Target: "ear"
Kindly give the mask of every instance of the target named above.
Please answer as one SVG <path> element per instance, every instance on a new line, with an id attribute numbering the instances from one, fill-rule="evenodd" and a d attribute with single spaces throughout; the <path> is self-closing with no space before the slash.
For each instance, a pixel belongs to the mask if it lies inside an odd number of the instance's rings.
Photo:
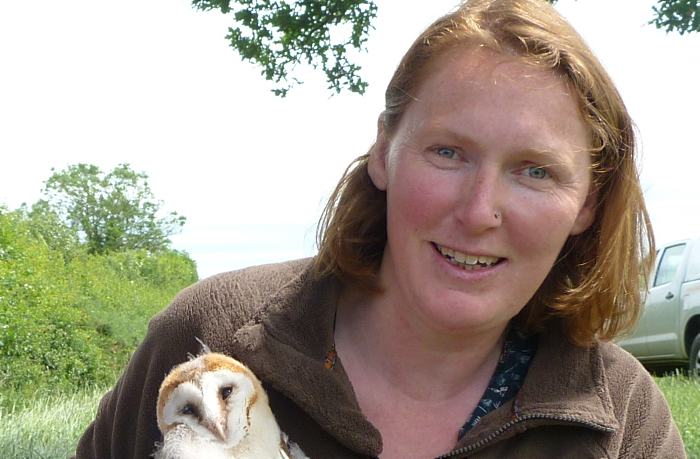
<path id="1" fill-rule="evenodd" d="M 387 188 L 387 155 L 389 146 L 389 142 L 384 131 L 384 118 L 383 113 L 379 115 L 377 131 L 377 137 L 374 144 L 370 150 L 368 164 L 368 173 L 375 187 L 385 192 Z"/>
<path id="2" fill-rule="evenodd" d="M 583 206 L 579 212 L 571 230 L 570 235 L 577 235 L 589 228 L 594 221 L 598 202 L 598 193 L 597 189 L 592 189 L 588 194 Z"/>

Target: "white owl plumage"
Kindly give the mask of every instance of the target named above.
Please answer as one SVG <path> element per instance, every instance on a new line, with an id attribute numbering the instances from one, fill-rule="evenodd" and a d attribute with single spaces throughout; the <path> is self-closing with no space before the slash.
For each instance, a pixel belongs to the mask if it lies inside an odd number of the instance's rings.
<path id="1" fill-rule="evenodd" d="M 309 459 L 298 446 L 288 441 L 287 437 L 280 429 L 270 408 L 267 395 L 257 377 L 242 363 L 226 355 L 210 352 L 205 345 L 205 353 L 174 368 L 165 378 L 160 388 L 157 405 L 158 425 L 165 439 L 154 454 L 154 459 L 192 459 L 197 458 L 222 459 Z"/>

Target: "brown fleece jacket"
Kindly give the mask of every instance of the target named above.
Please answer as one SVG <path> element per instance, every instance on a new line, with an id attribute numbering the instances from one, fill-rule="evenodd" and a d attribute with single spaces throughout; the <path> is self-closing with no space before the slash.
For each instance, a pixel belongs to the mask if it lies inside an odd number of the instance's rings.
<path id="1" fill-rule="evenodd" d="M 148 332 L 114 389 L 103 397 L 95 419 L 82 436 L 77 449 L 76 459 L 148 458 L 161 438 L 155 419 L 158 387 L 171 368 L 199 351 L 198 337 L 214 351 L 229 354 L 246 363 L 265 384 L 273 411 L 283 430 L 313 459 L 356 459 L 377 457 L 381 450 L 381 436 L 362 414 L 340 360 L 331 371 L 323 363 L 333 344 L 333 321 L 340 288 L 339 282 L 331 278 L 315 279 L 311 273 L 312 260 L 307 259 L 225 273 L 202 281 L 181 292 L 169 307 L 152 319 Z M 560 333 L 552 332 L 541 335 L 539 347 L 522 388 L 514 399 L 483 417 L 445 458 L 685 458 L 683 445 L 665 400 L 652 379 L 633 357 L 611 342 L 584 349 L 568 343 Z"/>

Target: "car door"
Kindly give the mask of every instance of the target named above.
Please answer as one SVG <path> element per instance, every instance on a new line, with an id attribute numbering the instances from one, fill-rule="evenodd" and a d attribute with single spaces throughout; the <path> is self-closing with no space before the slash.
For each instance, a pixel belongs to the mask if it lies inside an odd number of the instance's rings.
<path id="1" fill-rule="evenodd" d="M 645 305 L 645 310 L 643 318 L 645 328 L 648 334 L 647 343 L 649 354 L 655 357 L 683 356 L 683 352 L 681 343 L 683 338 L 678 335 L 678 325 L 680 317 L 680 286 L 683 278 L 679 273 L 687 243 L 679 243 L 665 248 L 661 256 Z"/>
<path id="2" fill-rule="evenodd" d="M 651 356 L 648 348 L 647 341 L 648 333 L 646 325 L 646 302 L 642 314 L 642 315 L 632 330 L 617 341 L 620 346 L 642 361 L 646 360 Z M 654 258 L 655 262 L 651 277 L 648 281 L 644 283 L 644 288 L 642 294 L 642 298 L 646 301 L 649 299 L 648 294 L 659 264 L 661 251 L 657 250 Z"/>

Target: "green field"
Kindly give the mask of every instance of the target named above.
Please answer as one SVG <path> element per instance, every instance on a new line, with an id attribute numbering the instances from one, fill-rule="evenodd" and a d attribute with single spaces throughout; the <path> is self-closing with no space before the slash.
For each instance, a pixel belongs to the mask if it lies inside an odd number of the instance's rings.
<path id="1" fill-rule="evenodd" d="M 4 459 L 65 459 L 73 453 L 78 437 L 93 418 L 100 397 L 105 389 L 89 389 L 70 396 L 49 397 L 38 395 L 30 407 L 23 409 L 0 409 L 0 449 Z M 689 458 L 700 459 L 700 385 L 694 383 L 683 376 L 672 375 L 655 378 L 670 404 L 675 419 L 685 442 Z"/>
<path id="2" fill-rule="evenodd" d="M 668 402 L 686 447 L 686 451 L 690 459 L 700 459 L 700 384 L 696 383 L 681 375 L 669 375 L 671 376 L 658 377 L 654 378 L 664 394 Z"/>
<path id="3" fill-rule="evenodd" d="M 67 396 L 44 396 L 37 394 L 31 405 L 25 408 L 0 408 L 0 450 L 4 459 L 66 459 L 74 454 L 77 440 L 94 416 L 99 400 L 105 389 L 92 388 Z"/>

